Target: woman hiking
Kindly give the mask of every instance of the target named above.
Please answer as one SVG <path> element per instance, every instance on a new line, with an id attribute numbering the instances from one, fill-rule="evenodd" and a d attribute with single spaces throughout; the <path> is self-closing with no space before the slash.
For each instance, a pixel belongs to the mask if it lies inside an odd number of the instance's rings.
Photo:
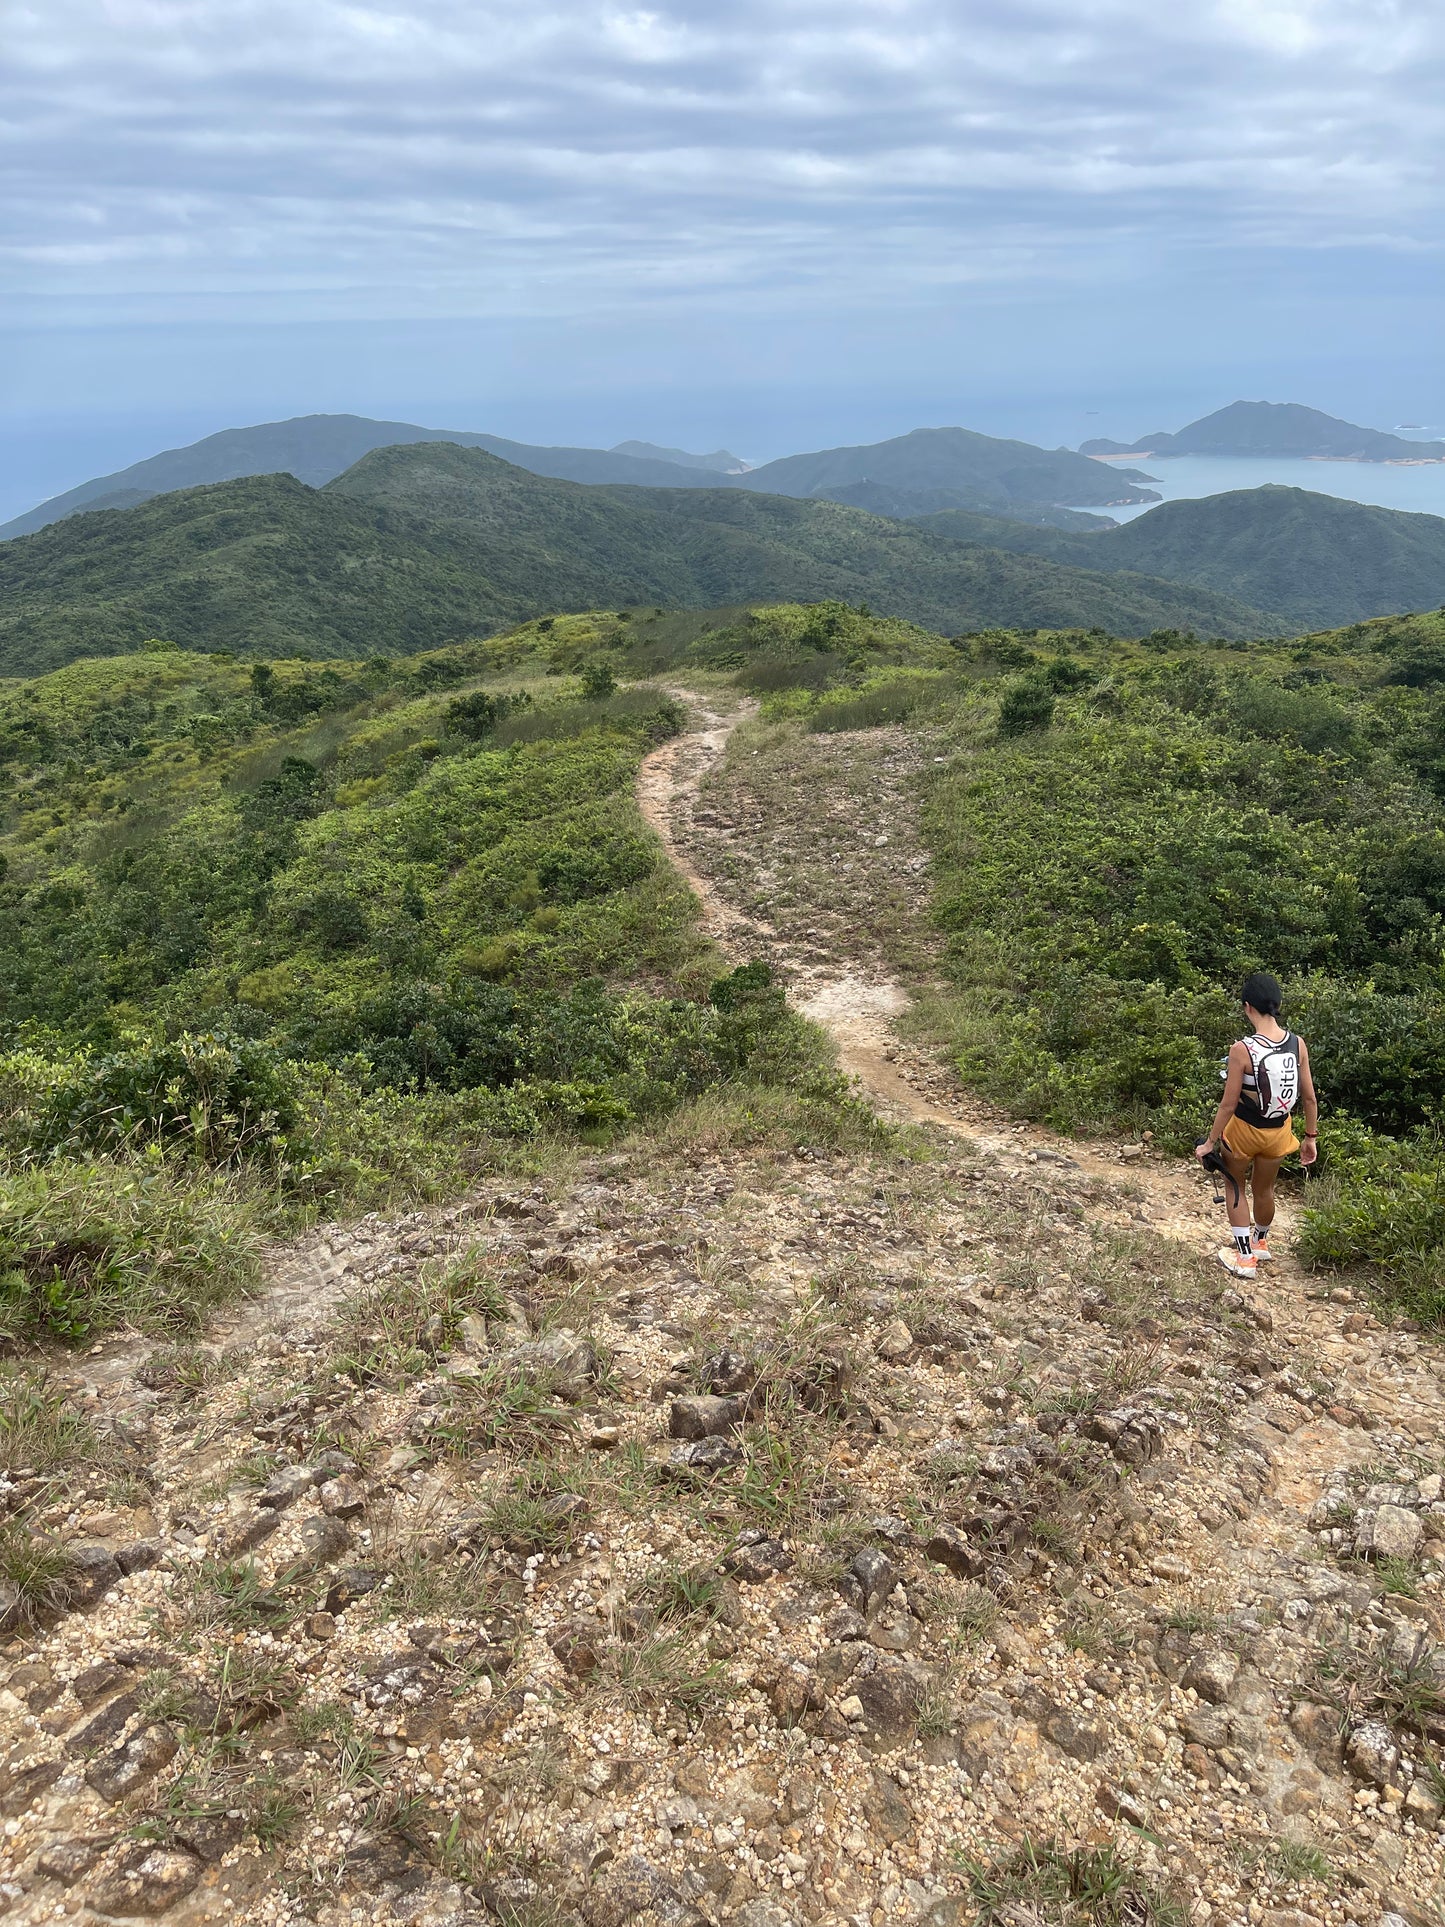
<path id="1" fill-rule="evenodd" d="M 1282 988 L 1270 974 L 1257 971 L 1246 980 L 1241 991 L 1242 1008 L 1254 1034 L 1232 1046 L 1225 1064 L 1223 1093 L 1209 1136 L 1195 1150 L 1202 1160 L 1222 1145 L 1221 1158 L 1233 1187 L 1233 1201 L 1227 1207 L 1234 1243 L 1217 1251 L 1219 1262 L 1237 1278 L 1256 1277 L 1259 1263 L 1271 1261 L 1270 1233 L 1275 1212 L 1275 1183 L 1281 1160 L 1299 1149 L 1303 1166 L 1312 1165 L 1317 1157 L 1318 1106 L 1305 1042 L 1279 1022 Z M 1302 1103 L 1305 1123 L 1302 1145 L 1295 1137 L 1291 1117 L 1297 1103 Z"/>

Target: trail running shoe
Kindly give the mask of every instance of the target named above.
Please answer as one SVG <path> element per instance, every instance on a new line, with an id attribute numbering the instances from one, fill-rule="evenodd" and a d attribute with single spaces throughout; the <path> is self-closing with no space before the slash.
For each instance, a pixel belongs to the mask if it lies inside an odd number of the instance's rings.
<path id="1" fill-rule="evenodd" d="M 1252 1240 L 1253 1254 L 1259 1264 L 1273 1262 L 1276 1254 L 1271 1251 L 1267 1240 L 1255 1235 Z"/>
<path id="2" fill-rule="evenodd" d="M 1247 1279 L 1257 1277 L 1257 1261 L 1255 1253 L 1243 1254 L 1234 1246 L 1219 1248 L 1216 1254 L 1219 1262 L 1234 1276 Z"/>

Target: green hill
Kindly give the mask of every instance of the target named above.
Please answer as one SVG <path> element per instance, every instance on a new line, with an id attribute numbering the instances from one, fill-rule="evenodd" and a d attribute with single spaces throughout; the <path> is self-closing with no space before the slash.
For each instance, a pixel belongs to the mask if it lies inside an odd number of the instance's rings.
<path id="1" fill-rule="evenodd" d="M 1020 441 L 991 437 L 956 427 L 922 429 L 873 445 L 839 448 L 781 458 L 737 478 L 736 486 L 748 490 L 798 496 L 829 495 L 842 486 L 866 482 L 911 492 L 944 489 L 964 493 L 977 508 L 1013 502 L 1087 507 L 1158 500 L 1146 477 L 1129 470 L 1117 471 L 1066 449 L 1048 451 Z"/>
<path id="2" fill-rule="evenodd" d="M 963 541 L 978 541 L 1096 571 L 1136 571 L 1235 596 L 1255 607 L 1276 611 L 1280 623 L 1302 630 L 1326 628 L 1405 610 L 1435 608 L 1445 602 L 1445 519 L 1365 505 L 1293 488 L 1271 486 L 1164 504 L 1116 529 L 1082 537 L 954 511 L 927 518 L 925 525 Z"/>
<path id="3" fill-rule="evenodd" d="M 163 452 L 110 475 L 94 479 L 56 497 L 0 527 L 0 541 L 33 532 L 67 516 L 103 507 L 128 506 L 160 494 L 263 474 L 285 473 L 318 488 L 379 446 L 444 442 L 482 448 L 534 473 L 582 482 L 690 487 L 696 484 L 698 469 L 714 467 L 715 457 L 686 457 L 632 443 L 614 450 L 533 446 L 482 433 L 435 429 L 346 415 L 315 415 L 221 431 L 189 446 Z"/>
<path id="4" fill-rule="evenodd" d="M 688 608 L 747 601 L 840 598 L 951 633 L 989 627 L 1098 627 L 1122 635 L 1175 626 L 1238 637 L 1269 627 L 1269 619 L 1227 597 L 1163 582 L 1109 575 L 965 544 L 924 524 L 891 522 L 832 503 L 757 496 L 730 489 L 681 490 L 598 488 L 540 478 L 479 450 L 438 444 L 378 448 L 321 491 L 286 476 L 255 477 L 154 498 L 128 510 L 77 516 L 0 547 L 0 671 L 13 674 L 49 668 L 83 655 L 110 655 L 158 635 L 192 648 L 289 657 L 412 653 L 553 609 L 640 605 Z"/>

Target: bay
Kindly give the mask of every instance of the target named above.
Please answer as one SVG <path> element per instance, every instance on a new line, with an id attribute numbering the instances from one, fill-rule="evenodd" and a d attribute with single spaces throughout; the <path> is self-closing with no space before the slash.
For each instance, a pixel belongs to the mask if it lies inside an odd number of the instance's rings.
<path id="1" fill-rule="evenodd" d="M 1150 484 L 1165 500 L 1194 499 L 1235 490 L 1275 485 L 1304 489 L 1372 505 L 1445 517 L 1445 463 L 1402 464 L 1289 459 L 1184 456 L 1167 458 L 1117 459 L 1103 465 L 1134 468 L 1156 479 Z M 1111 506 L 1101 512 L 1120 522 L 1130 521 L 1158 504 Z"/>

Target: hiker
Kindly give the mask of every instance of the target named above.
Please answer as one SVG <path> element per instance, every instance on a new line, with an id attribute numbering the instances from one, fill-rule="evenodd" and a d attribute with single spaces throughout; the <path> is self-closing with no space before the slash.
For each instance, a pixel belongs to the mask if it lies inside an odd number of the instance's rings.
<path id="1" fill-rule="evenodd" d="M 1281 987 L 1269 973 L 1255 972 L 1243 984 L 1240 1000 L 1254 1035 L 1233 1045 L 1224 1066 L 1224 1091 L 1209 1136 L 1196 1147 L 1196 1156 L 1207 1162 L 1217 1147 L 1233 1193 L 1227 1209 L 1234 1242 L 1218 1251 L 1219 1262 L 1237 1278 L 1256 1277 L 1259 1263 L 1271 1261 L 1270 1233 L 1275 1212 L 1275 1183 L 1281 1160 L 1299 1149 L 1303 1166 L 1313 1165 L 1317 1156 L 1318 1105 L 1305 1042 L 1280 1023 Z M 1292 1128 L 1292 1112 L 1302 1102 L 1305 1124 L 1301 1145 Z"/>

